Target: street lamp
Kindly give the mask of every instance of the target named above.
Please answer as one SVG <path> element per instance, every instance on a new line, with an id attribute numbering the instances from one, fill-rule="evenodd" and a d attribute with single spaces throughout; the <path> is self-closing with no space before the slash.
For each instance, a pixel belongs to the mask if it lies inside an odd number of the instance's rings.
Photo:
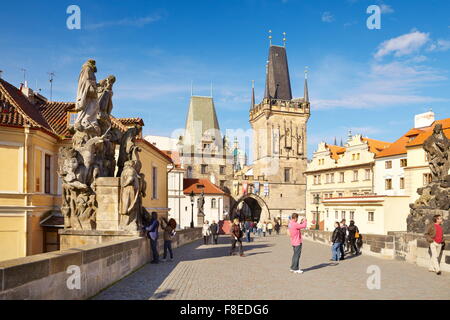
<path id="1" fill-rule="evenodd" d="M 192 208 L 191 215 L 191 222 L 190 227 L 193 228 L 194 228 L 194 218 L 193 211 L 194 203 L 194 199 L 195 195 L 193 191 L 192 190 L 190 194 L 191 208 Z"/>
<path id="2" fill-rule="evenodd" d="M 320 226 L 319 228 L 319 209 L 320 199 L 320 195 L 318 194 L 317 193 L 314 197 L 314 203 L 316 206 L 316 230 L 319 230 Z"/>

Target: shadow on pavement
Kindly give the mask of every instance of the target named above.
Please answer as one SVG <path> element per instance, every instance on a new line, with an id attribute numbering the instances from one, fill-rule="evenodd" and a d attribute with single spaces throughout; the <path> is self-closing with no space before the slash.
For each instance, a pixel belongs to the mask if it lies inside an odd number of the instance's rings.
<path id="1" fill-rule="evenodd" d="M 303 269 L 304 272 L 306 272 L 323 268 L 327 267 L 336 266 L 339 264 L 337 263 L 322 263 L 318 265 L 317 265 L 307 268 Z"/>

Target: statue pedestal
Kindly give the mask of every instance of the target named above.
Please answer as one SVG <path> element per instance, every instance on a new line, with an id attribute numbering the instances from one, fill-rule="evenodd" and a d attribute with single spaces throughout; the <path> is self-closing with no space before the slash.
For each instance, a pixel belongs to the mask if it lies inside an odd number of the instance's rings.
<path id="1" fill-rule="evenodd" d="M 201 214 L 197 215 L 197 225 L 198 227 L 202 227 L 205 221 L 205 215 Z"/>
<path id="2" fill-rule="evenodd" d="M 112 177 L 104 177 L 96 179 L 96 193 L 97 197 L 98 209 L 96 215 L 96 230 L 103 230 L 114 231 L 119 230 L 119 217 L 120 195 L 120 178 Z"/>
<path id="3" fill-rule="evenodd" d="M 87 245 L 91 245 L 104 243 L 139 236 L 143 236 L 143 233 L 138 232 L 122 231 L 112 231 L 90 230 L 74 230 L 66 229 L 59 231 L 60 237 L 60 250 L 64 250 L 72 248 L 76 248 Z"/>

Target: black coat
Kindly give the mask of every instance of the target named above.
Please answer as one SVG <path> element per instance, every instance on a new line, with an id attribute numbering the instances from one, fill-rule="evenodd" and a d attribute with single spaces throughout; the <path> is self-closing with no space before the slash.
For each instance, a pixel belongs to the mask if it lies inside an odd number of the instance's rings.
<path id="1" fill-rule="evenodd" d="M 359 230 L 357 226 L 355 225 L 351 225 L 347 227 L 349 234 L 349 239 L 355 239 L 355 235 L 357 231 L 359 234 Z"/>
<path id="2" fill-rule="evenodd" d="M 342 229 L 340 228 L 335 228 L 335 230 L 333 232 L 331 240 L 333 244 L 334 243 L 338 242 L 340 243 L 344 243 L 345 239 L 345 235 Z"/>

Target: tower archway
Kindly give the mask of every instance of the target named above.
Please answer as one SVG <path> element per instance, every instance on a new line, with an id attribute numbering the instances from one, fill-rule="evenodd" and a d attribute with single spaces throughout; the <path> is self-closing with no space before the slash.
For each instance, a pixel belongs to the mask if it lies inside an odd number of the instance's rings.
<path id="1" fill-rule="evenodd" d="M 243 196 L 236 201 L 233 206 L 231 212 L 233 217 L 231 218 L 238 217 L 242 220 L 247 219 L 258 222 L 259 221 L 267 221 L 271 218 L 269 209 L 266 203 L 262 198 L 257 195 L 253 194 L 249 194 Z"/>

